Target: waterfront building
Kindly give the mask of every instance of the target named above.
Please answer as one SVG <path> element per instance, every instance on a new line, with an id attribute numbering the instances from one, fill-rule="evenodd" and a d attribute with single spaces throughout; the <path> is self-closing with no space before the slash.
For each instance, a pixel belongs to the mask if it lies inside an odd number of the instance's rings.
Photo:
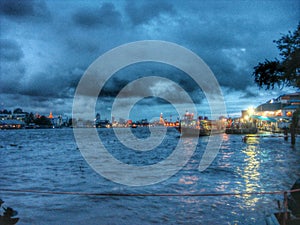
<path id="1" fill-rule="evenodd" d="M 260 105 L 255 109 L 255 115 L 259 116 L 272 117 L 292 117 L 293 113 L 299 108 L 300 108 L 300 92 L 295 93 L 282 95 L 275 99 L 272 99 L 267 102 Z"/>
<path id="2" fill-rule="evenodd" d="M 3 120 L 0 120 L 0 129 L 20 129 L 25 127 L 25 123 L 22 121 L 14 119 L 5 120 L 7 119 Z"/>
<path id="3" fill-rule="evenodd" d="M 300 109 L 300 92 L 282 95 L 275 99 L 272 99 L 258 106 L 255 110 L 252 118 L 257 120 L 257 126 L 261 129 L 271 131 L 280 131 L 283 129 L 289 128 L 293 114 L 297 109 Z"/>

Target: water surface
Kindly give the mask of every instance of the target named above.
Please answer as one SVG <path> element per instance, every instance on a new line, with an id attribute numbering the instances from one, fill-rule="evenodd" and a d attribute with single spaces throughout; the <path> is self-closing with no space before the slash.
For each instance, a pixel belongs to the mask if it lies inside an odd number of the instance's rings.
<path id="1" fill-rule="evenodd" d="M 289 190 L 300 174 L 300 137 L 296 138 L 297 144 L 293 147 L 281 137 L 271 136 L 258 137 L 249 139 L 247 143 L 242 142 L 242 136 L 236 135 L 223 135 L 224 140 L 218 155 L 211 165 L 203 172 L 198 172 L 198 166 L 209 137 L 200 138 L 195 152 L 183 169 L 166 181 L 156 184 L 143 187 L 130 187 L 112 182 L 104 178 L 93 170 L 86 162 L 78 149 L 71 129 L 46 129 L 44 130 L 0 130 L 0 167 L 1 171 L 0 180 L 0 196 L 5 202 L 5 206 L 10 206 L 18 211 L 20 219 L 19 224 L 160 224 L 265 224 L 264 214 L 276 208 L 276 199 L 282 200 L 282 195 L 271 195 L 201 196 L 118 196 L 109 197 L 69 194 L 47 194 L 22 192 L 16 193 L 4 191 L 4 189 L 25 190 L 52 192 L 111 193 L 144 193 L 153 194 L 170 193 L 185 194 L 264 192 L 283 190 Z M 112 129 L 98 129 L 99 135 L 104 144 L 116 159 L 138 166 L 154 164 L 164 159 L 171 154 L 179 140 L 177 130 L 169 130 L 161 145 L 152 151 L 140 152 L 133 151 L 120 144 L 114 135 Z M 133 131 L 138 138 L 149 137 L 148 129 L 138 128 Z M 184 142 L 189 143 L 190 138 L 185 138 Z"/>

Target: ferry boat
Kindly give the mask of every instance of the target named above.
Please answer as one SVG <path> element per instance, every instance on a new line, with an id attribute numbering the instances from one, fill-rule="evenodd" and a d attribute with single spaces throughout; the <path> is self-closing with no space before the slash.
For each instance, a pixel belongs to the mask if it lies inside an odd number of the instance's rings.
<path id="1" fill-rule="evenodd" d="M 210 130 L 206 129 L 203 129 L 195 127 L 186 127 L 180 126 L 176 129 L 181 133 L 182 136 L 209 136 L 210 134 Z"/>
<path id="2" fill-rule="evenodd" d="M 216 121 L 210 120 L 209 121 L 207 117 L 202 118 L 201 116 L 197 119 L 193 119 L 194 115 L 187 112 L 184 116 L 184 119 L 179 122 L 179 126 L 175 128 L 180 132 L 182 136 L 208 136 L 214 134 L 224 133 L 225 129 L 224 131 L 221 121 Z"/>

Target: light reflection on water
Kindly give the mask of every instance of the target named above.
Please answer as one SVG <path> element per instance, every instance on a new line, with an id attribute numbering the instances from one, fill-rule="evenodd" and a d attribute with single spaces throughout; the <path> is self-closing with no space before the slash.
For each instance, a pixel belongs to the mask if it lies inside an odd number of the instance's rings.
<path id="1" fill-rule="evenodd" d="M 290 189 L 294 182 L 300 175 L 300 141 L 298 137 L 296 147 L 292 148 L 289 143 L 280 138 L 256 137 L 243 143 L 241 136 L 223 135 L 223 143 L 217 157 L 209 168 L 200 173 L 197 169 L 207 142 L 207 137 L 200 138 L 197 148 L 192 157 L 183 169 L 169 179 L 161 183 L 144 187 L 128 187 L 110 182 L 93 171 L 84 160 L 76 146 L 71 130 L 67 129 L 60 130 L 36 130 L 0 131 L 0 163 L 1 174 L 0 188 L 17 189 L 29 189 L 51 191 L 63 191 L 115 193 L 177 193 L 181 194 L 198 193 L 235 193 L 273 191 Z M 250 224 L 265 224 L 263 212 L 276 207 L 274 199 L 282 199 L 282 196 L 274 195 L 201 196 L 163 197 L 108 197 L 61 195 L 47 195 L 0 192 L 0 197 L 10 206 L 17 210 L 21 219 L 19 224 L 100 224 L 135 224 Z M 169 131 L 167 140 L 163 141 L 158 153 L 152 152 L 141 158 L 139 154 L 125 153 L 110 134 L 108 130 L 100 131 L 106 145 L 114 147 L 110 151 L 121 159 L 132 160 L 137 163 L 150 161 L 155 162 L 168 156 L 178 141 L 178 131 Z M 194 140 L 190 138 L 184 139 L 186 149 Z"/>
<path id="2" fill-rule="evenodd" d="M 258 145 L 247 145 L 245 149 L 241 151 L 246 154 L 246 156 L 244 162 L 244 169 L 239 171 L 239 175 L 244 179 L 245 187 L 245 192 L 254 192 L 258 188 L 261 192 L 265 191 L 262 186 L 259 183 L 260 172 L 259 171 L 260 163 L 258 159 L 259 150 Z M 260 198 L 254 197 L 251 195 L 243 195 L 245 204 L 248 206 L 255 206 L 259 199 Z"/>
<path id="3" fill-rule="evenodd" d="M 189 185 L 194 184 L 200 179 L 196 176 L 185 176 L 181 178 L 180 177 L 179 182 L 180 184 Z"/>

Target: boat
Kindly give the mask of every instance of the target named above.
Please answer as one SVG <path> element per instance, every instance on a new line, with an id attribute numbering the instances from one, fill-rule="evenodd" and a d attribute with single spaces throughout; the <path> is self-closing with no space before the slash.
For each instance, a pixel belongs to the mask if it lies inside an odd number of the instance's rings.
<path id="1" fill-rule="evenodd" d="M 209 135 L 224 133 L 224 129 L 225 125 L 223 124 L 222 120 L 210 120 L 206 117 L 199 116 L 197 119 L 194 119 L 194 114 L 187 111 L 184 115 L 183 119 L 178 122 L 176 122 L 176 126 L 175 128 L 180 132 L 182 136 L 194 136 L 198 137 L 203 136 L 211 136 Z"/>
<path id="2" fill-rule="evenodd" d="M 137 128 L 138 127 L 136 123 L 132 123 L 131 128 Z"/>
<path id="3" fill-rule="evenodd" d="M 199 126 L 198 128 L 196 127 L 190 127 L 180 126 L 176 128 L 181 134 L 183 136 L 209 136 L 211 132 L 210 131 L 210 130 L 202 128 L 202 130 Z"/>
<path id="4" fill-rule="evenodd" d="M 180 132 L 182 136 L 200 136 L 198 137 L 205 136 L 209 136 L 213 134 L 217 134 L 224 133 L 224 128 L 223 130 L 221 125 L 220 127 L 217 122 L 209 120 L 193 120 L 191 121 L 183 121 L 185 122 L 180 121 L 179 126 L 175 128 Z"/>
<path id="5" fill-rule="evenodd" d="M 99 120 L 98 122 L 97 120 L 95 124 L 96 128 L 110 128 L 112 126 L 110 122 L 108 121 L 110 120 Z"/>

